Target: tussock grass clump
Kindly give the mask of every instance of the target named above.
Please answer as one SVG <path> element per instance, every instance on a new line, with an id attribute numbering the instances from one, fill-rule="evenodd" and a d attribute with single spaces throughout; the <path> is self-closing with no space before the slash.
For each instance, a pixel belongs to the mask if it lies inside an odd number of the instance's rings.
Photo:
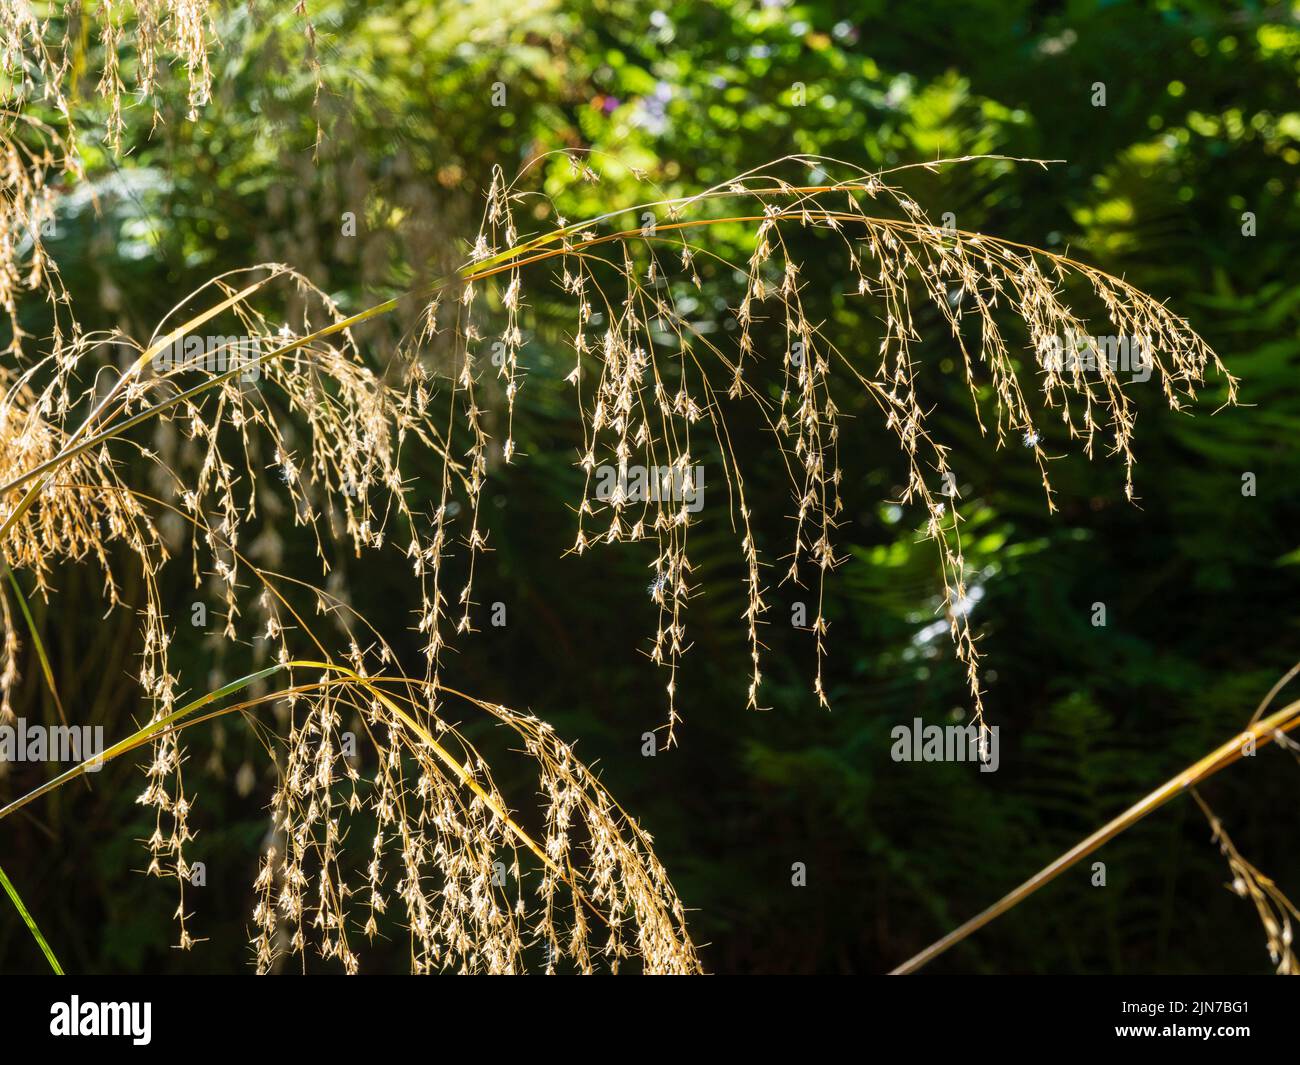
<path id="1" fill-rule="evenodd" d="M 480 758 L 445 717 L 444 652 L 474 630 L 474 578 L 490 536 L 479 507 L 493 464 L 518 461 L 513 422 L 527 370 L 521 358 L 525 268 L 549 261 L 574 309 L 572 374 L 585 442 L 574 554 L 621 542 L 654 544 L 652 597 L 660 612 L 650 657 L 669 671 L 666 744 L 675 742 L 678 662 L 688 647 L 684 614 L 695 587 L 687 541 L 698 516 L 670 492 L 645 500 L 593 492 L 599 467 L 668 469 L 689 487 L 699 433 L 709 433 L 721 456 L 746 573 L 751 705 L 758 706 L 766 586 L 740 459 L 728 442 L 727 403 L 751 402 L 766 421 L 789 475 L 794 525 L 782 580 L 815 585 L 816 697 L 826 703 L 822 671 L 829 629 L 821 611 L 843 505 L 838 423 L 846 392 L 869 396 L 910 470 L 898 503 L 920 507 L 922 533 L 937 543 L 955 652 L 966 667 L 975 722 L 985 727 L 961 536 L 948 447 L 932 435 L 919 389 L 918 300 L 938 307 L 959 349 L 976 414 L 1000 445 L 1019 441 L 1038 463 L 1050 508 L 1049 435 L 1119 455 L 1131 495 L 1135 404 L 1107 361 L 1067 366 L 1047 357 L 1050 339 L 1090 332 L 1063 293 L 1080 282 L 1119 331 L 1147 337 L 1152 368 L 1171 407 L 1191 398 L 1218 360 L 1184 321 L 1126 283 L 1059 255 L 932 225 L 920 207 L 885 178 L 821 159 L 794 156 L 694 196 L 635 206 L 636 228 L 619 228 L 622 212 L 522 238 L 513 216 L 522 194 L 499 173 L 488 192 L 484 225 L 465 268 L 437 285 L 406 355 L 381 373 L 366 366 L 351 329 L 401 303 L 398 299 L 346 317 L 321 291 L 283 265 L 222 276 L 185 300 L 145 344 L 117 335 L 83 334 L 72 318 L 36 358 L 17 351 L 0 423 L 11 442 L 0 492 L 0 543 L 8 566 L 43 577 L 54 562 L 97 557 L 113 599 L 109 544 L 123 540 L 148 575 L 140 683 L 154 710 L 141 735 L 154 745 L 141 802 L 156 811 L 149 872 L 177 883 L 181 947 L 193 945 L 184 898 L 192 808 L 182 778 L 180 680 L 167 665 L 172 636 L 156 579 L 170 552 L 156 528 L 163 511 L 188 525 L 190 569 L 222 596 L 225 636 L 236 639 L 252 616 L 286 686 L 269 698 L 280 705 L 274 820 L 279 841 L 259 873 L 254 954 L 263 971 L 308 946 L 356 971 L 355 923 L 370 934 L 395 896 L 411 935 L 413 970 L 517 971 L 539 943 L 550 968 L 567 961 L 582 970 L 635 955 L 649 971 L 698 970 L 678 902 L 644 835 L 540 720 L 474 699 L 470 702 L 524 739 L 545 802 L 542 831 L 522 828 Z M 312 592 L 348 642 L 336 656 L 289 605 L 279 576 L 247 560 L 240 537 L 263 510 L 313 535 L 325 575 L 337 540 L 359 553 L 399 537 L 420 594 L 416 626 L 424 638 L 424 673 L 405 671 L 383 636 L 320 588 Z M 841 347 L 806 313 L 799 271 L 782 237 L 788 226 L 815 227 L 841 245 L 852 287 L 883 310 L 884 331 L 872 352 Z M 726 350 L 696 329 L 678 304 L 704 258 L 722 256 L 704 238 L 715 227 L 750 227 L 735 350 Z M 400 461 L 412 448 L 433 457 L 440 475 L 432 514 L 413 512 Z M 349 872 L 344 819 L 364 809 L 379 825 L 365 877 Z M 507 897 L 498 855 L 523 848 L 538 865 L 537 898 Z M 377 774 L 367 781 L 337 743 L 344 711 L 364 719 Z M 132 449 L 155 468 L 156 496 L 125 482 L 121 458 Z M 198 362 L 166 358 L 218 322 L 234 322 Z M 131 353 L 106 388 L 91 370 L 108 350 Z M 502 349 L 490 364 L 483 350 L 490 315 L 503 314 Z M 12 686 L 18 631 L 6 613 L 6 683 Z M 485 395 L 504 401 L 499 440 L 489 433 Z M 462 588 L 446 589 L 452 554 L 461 554 Z M 775 347 L 755 329 L 760 317 L 782 326 Z M 812 169 L 819 182 L 796 186 L 780 173 Z M 1020 325 L 1026 343 L 1010 341 L 1002 315 Z M 569 160 L 579 180 L 598 180 L 586 162 Z M 420 351 L 437 336 L 443 353 L 431 362 Z M 589 938 L 598 922 L 610 935 L 598 949 Z M 147 422 L 156 426 L 152 444 L 132 432 Z M 283 534 L 270 521 L 258 549 Z M 195 304 L 205 309 L 178 325 L 173 318 Z M 301 672 L 324 668 L 325 678 L 304 683 Z M 1025 367 L 1039 377 L 1033 404 Z M 272 283 L 290 287 L 269 304 Z"/>
<path id="2" fill-rule="evenodd" d="M 0 9 L 0 71 L 11 91 L 0 119 L 0 164 L 9 176 L 0 210 L 0 292 L 13 336 L 0 367 L 0 558 L 49 595 L 56 566 L 90 560 L 101 569 L 108 606 L 118 604 L 116 569 L 130 555 L 144 573 L 139 680 L 149 720 L 103 757 L 152 748 L 140 802 L 155 813 L 148 873 L 175 882 L 180 948 L 196 944 L 185 899 L 195 804 L 183 778 L 183 729 L 238 711 L 275 762 L 271 836 L 256 879 L 250 943 L 260 972 L 312 951 L 353 973 L 362 967 L 363 939 L 406 928 L 413 971 L 701 970 L 681 905 L 647 836 L 544 720 L 453 690 L 446 677 L 449 648 L 475 631 L 475 580 L 490 546 L 483 491 L 500 465 L 526 461 L 515 439 L 529 369 L 524 341 L 533 277 L 556 283 L 572 316 L 569 333 L 583 481 L 571 554 L 638 542 L 651 548 L 649 593 L 659 614 L 647 653 L 668 675 L 664 745 L 676 743 L 689 601 L 704 592 L 691 558 L 693 472 L 706 449 L 717 455 L 744 571 L 749 706 L 760 706 L 769 576 L 815 591 L 813 693 L 828 705 L 823 666 L 831 644 L 824 608 L 854 458 L 839 451 L 843 412 L 873 407 L 907 471 L 897 499 L 936 546 L 950 633 L 969 686 L 973 721 L 986 728 L 952 448 L 937 436 L 923 384 L 923 314 L 950 335 L 981 431 L 1030 453 L 1053 508 L 1049 463 L 1065 445 L 1117 458 L 1134 497 L 1136 387 L 1076 339 L 1099 333 L 1138 339 L 1163 403 L 1178 410 L 1218 371 L 1232 403 L 1237 384 L 1185 320 L 1130 284 L 1067 256 L 935 223 L 904 188 L 909 174 L 975 162 L 957 158 L 875 173 L 820 156 L 790 156 L 686 197 L 661 196 L 575 224 L 536 205 L 524 179 L 493 175 L 481 229 L 461 270 L 428 288 L 350 315 L 286 265 L 223 274 L 181 302 L 148 340 L 84 332 L 39 238 L 54 206 L 53 175 L 81 174 L 71 107 L 79 61 L 66 26 L 12 3 Z M 151 98 L 164 56 L 181 60 L 192 115 L 211 92 L 209 6 L 201 0 L 141 0 L 98 19 L 108 145 L 122 139 L 123 45 L 129 6 L 134 53 L 129 89 Z M 252 645 L 251 673 L 186 702 L 169 654 L 177 637 L 160 587 L 163 568 L 176 558 L 221 601 L 222 637 Z M 410 568 L 421 661 L 404 663 L 390 640 L 328 583 L 339 552 L 400 551 Z M 881 328 L 867 340 L 831 336 L 813 310 L 807 270 L 785 239 L 792 229 L 817 231 L 841 264 L 841 284 Z M 483 716 L 518 743 L 542 801 L 522 815 L 494 782 L 488 760 L 451 716 L 453 706 Z M 352 329 L 411 300 L 424 322 L 390 366 L 370 367 Z M 703 264 L 736 271 L 734 344 L 704 331 L 690 309 Z M 314 541 L 324 587 L 273 568 L 293 530 Z M 22 634 L 5 592 L 0 715 L 9 716 Z M 22 334 L 16 309 L 23 291 L 45 292 L 57 326 L 40 345 Z M 745 463 L 769 459 L 787 470 L 788 499 L 756 499 L 746 490 Z M 738 455 L 728 421 L 742 405 L 771 431 L 768 455 Z M 433 508 L 418 510 L 408 481 L 413 464 L 433 461 Z M 653 470 L 676 490 L 637 496 L 622 488 L 634 467 Z M 758 512 L 790 516 L 787 544 L 759 543 Z M 600 182 L 592 157 L 571 153 L 566 164 L 575 182 Z M 0 809 L 1 818 L 86 770 L 83 765 Z M 192 338 L 211 333 L 198 363 L 170 359 Z M 31 116 L 39 105 L 65 117 L 66 131 Z M 553 228 L 525 235 L 523 217 L 559 219 Z M 343 740 L 354 720 L 367 741 L 359 752 Z M 607 469 L 617 473 L 612 494 L 597 491 Z"/>

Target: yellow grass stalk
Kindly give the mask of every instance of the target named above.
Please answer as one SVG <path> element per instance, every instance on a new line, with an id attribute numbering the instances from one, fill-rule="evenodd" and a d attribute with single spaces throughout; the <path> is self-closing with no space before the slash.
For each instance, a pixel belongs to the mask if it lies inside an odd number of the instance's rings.
<path id="1" fill-rule="evenodd" d="M 991 906 L 892 970 L 890 975 L 905 975 L 917 972 L 927 964 L 1020 903 L 1103 845 L 1167 803 L 1235 762 L 1257 746 L 1300 726 L 1300 699 L 1266 718 L 1260 720 L 1169 780 L 1070 849 Z"/>

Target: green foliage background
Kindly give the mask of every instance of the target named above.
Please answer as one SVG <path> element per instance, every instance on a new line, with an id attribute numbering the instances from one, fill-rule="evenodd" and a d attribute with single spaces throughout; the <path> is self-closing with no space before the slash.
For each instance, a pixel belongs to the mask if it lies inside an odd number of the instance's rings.
<path id="1" fill-rule="evenodd" d="M 742 567 L 723 507 L 707 508 L 691 552 L 708 593 L 691 604 L 679 749 L 644 759 L 640 736 L 664 722 L 663 678 L 640 653 L 655 622 L 645 590 L 648 547 L 571 556 L 579 431 L 568 386 L 570 310 L 543 272 L 531 277 L 517 466 L 492 471 L 493 548 L 478 599 L 507 603 L 509 623 L 462 642 L 449 680 L 481 697 L 535 710 L 600 767 L 609 790 L 654 836 L 713 972 L 884 972 L 996 898 L 1099 824 L 1234 732 L 1296 655 L 1296 567 L 1300 557 L 1300 276 L 1293 265 L 1300 232 L 1300 6 L 1190 2 L 632 3 L 311 2 L 324 85 L 318 104 L 301 22 L 288 4 L 265 1 L 223 12 L 214 102 L 188 124 L 183 91 L 163 94 L 160 123 L 136 107 L 121 156 L 87 143 L 90 184 L 65 191 L 52 248 L 83 323 L 145 335 L 178 298 L 216 272 L 269 259 L 290 262 L 355 311 L 463 262 L 494 165 L 511 175 L 550 149 L 593 149 L 607 180 L 573 189 L 558 159 L 538 173 L 570 220 L 642 201 L 633 166 L 671 194 L 687 194 L 780 155 L 815 152 L 873 168 L 979 152 L 1064 160 L 1048 169 L 987 161 L 909 180 L 908 189 L 934 218 L 951 210 L 962 227 L 1058 250 L 1123 275 L 1189 318 L 1243 382 L 1243 406 L 1213 415 L 1221 390 L 1208 389 L 1192 418 L 1162 410 L 1153 388 L 1138 423 L 1137 507 L 1124 501 L 1120 467 L 1071 454 L 1052 465 L 1061 513 L 1049 517 L 1033 463 L 980 437 L 940 322 L 923 315 L 928 394 L 954 452 L 983 596 L 972 615 L 984 639 L 990 719 L 1001 726 L 1001 770 L 890 761 L 890 728 L 917 718 L 945 724 L 968 703 L 946 639 L 921 640 L 941 594 L 933 546 L 917 542 L 918 516 L 893 509 L 903 466 L 865 399 L 846 412 L 845 563 L 830 584 L 832 712 L 815 707 L 811 643 L 788 623 L 799 589 L 773 588 L 764 713 L 745 710 Z M 0 827 L 0 857 L 68 971 L 236 971 L 245 965 L 250 891 L 273 773 L 242 724 L 230 722 L 188 733 L 198 798 L 193 859 L 207 863 L 208 886 L 190 893 L 203 942 L 190 954 L 170 950 L 172 890 L 144 876 L 138 769 L 123 764 L 46 799 Z M 1193 804 L 1182 799 L 1101 851 L 1109 886 L 1094 889 L 1083 865 L 933 966 L 951 972 L 1266 972 L 1270 968 L 1253 908 L 1222 889 L 1226 871 Z M 95 575 L 69 571 L 39 614 L 68 707 L 117 738 L 138 715 L 128 618 L 101 618 Z M 1294 896 L 1300 893 L 1296 765 L 1275 749 L 1220 776 L 1205 791 L 1244 854 Z M 792 230 L 811 312 L 846 351 L 875 352 L 880 324 L 847 298 L 848 273 L 817 236 Z M 787 542 L 788 489 L 769 438 L 741 424 L 738 447 L 769 559 Z M 399 638 L 415 602 L 405 564 L 343 559 L 340 579 L 357 607 Z M 196 686 L 243 660 L 178 623 L 177 661 Z M 729 270 L 706 269 L 696 318 L 726 341 L 740 289 Z M 0 970 L 39 972 L 45 963 L 16 915 L 0 920 Z M 362 343 L 382 363 L 412 323 L 400 317 L 368 326 Z M 54 716 L 34 663 L 24 672 L 28 717 Z M 0 800 L 35 787 L 44 768 L 16 767 L 0 781 Z M 286 563 L 311 571 L 311 545 L 281 528 Z M 371 968 L 404 969 L 400 940 L 371 954 Z M 193 595 L 178 565 L 171 600 L 183 622 Z M 434 488 L 431 458 L 412 465 L 417 493 Z M 358 215 L 357 237 L 340 237 L 342 212 Z M 807 863 L 808 887 L 791 886 L 791 863 Z M 743 259 L 746 232 L 720 234 Z M 1107 603 L 1108 625 L 1089 623 L 1095 601 Z M 491 106 L 494 82 L 507 86 L 508 107 Z M 1257 475 L 1257 495 L 1242 496 L 1244 472 Z"/>

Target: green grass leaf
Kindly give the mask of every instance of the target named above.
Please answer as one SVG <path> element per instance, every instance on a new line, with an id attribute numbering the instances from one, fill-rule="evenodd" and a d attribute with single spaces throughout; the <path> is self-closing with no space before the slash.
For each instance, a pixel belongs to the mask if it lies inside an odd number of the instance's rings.
<path id="1" fill-rule="evenodd" d="M 0 881 L 40 948 L 46 957 L 55 975 L 64 975 L 64 972 L 50 946 L 24 904 L 16 889 L 2 868 L 0 868 Z"/>

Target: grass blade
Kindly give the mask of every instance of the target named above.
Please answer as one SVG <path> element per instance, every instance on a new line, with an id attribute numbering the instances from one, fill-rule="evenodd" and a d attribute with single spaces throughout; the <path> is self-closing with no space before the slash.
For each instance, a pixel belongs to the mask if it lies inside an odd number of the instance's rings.
<path id="1" fill-rule="evenodd" d="M 1268 743 L 1278 734 L 1300 727 L 1300 701 L 1296 701 L 1266 719 L 1259 721 L 1165 783 L 1052 862 L 987 909 L 923 950 L 893 970 L 889 975 L 906 975 L 916 972 L 935 958 L 1017 905 L 1066 870 L 1171 800 L 1239 759 L 1256 744 Z"/>
<path id="2" fill-rule="evenodd" d="M 36 941 L 56 975 L 64 975 L 64 972 L 50 946 L 24 904 L 16 889 L 2 868 L 0 868 L 0 882 Z"/>
<path id="3" fill-rule="evenodd" d="M 284 666 L 276 665 L 255 672 L 231 682 L 188 703 L 162 718 L 138 729 L 130 736 L 109 748 L 97 756 L 79 763 L 0 809 L 0 820 L 39 797 L 86 773 L 92 765 L 97 769 L 122 754 L 139 746 L 155 735 L 196 711 L 258 680 L 279 672 Z"/>
<path id="4" fill-rule="evenodd" d="M 37 627 L 28 607 L 25 596 L 12 570 L 7 563 L 2 563 L 26 622 L 48 689 L 52 696 L 62 723 L 68 726 L 68 720 L 55 683 L 51 666 Z"/>

